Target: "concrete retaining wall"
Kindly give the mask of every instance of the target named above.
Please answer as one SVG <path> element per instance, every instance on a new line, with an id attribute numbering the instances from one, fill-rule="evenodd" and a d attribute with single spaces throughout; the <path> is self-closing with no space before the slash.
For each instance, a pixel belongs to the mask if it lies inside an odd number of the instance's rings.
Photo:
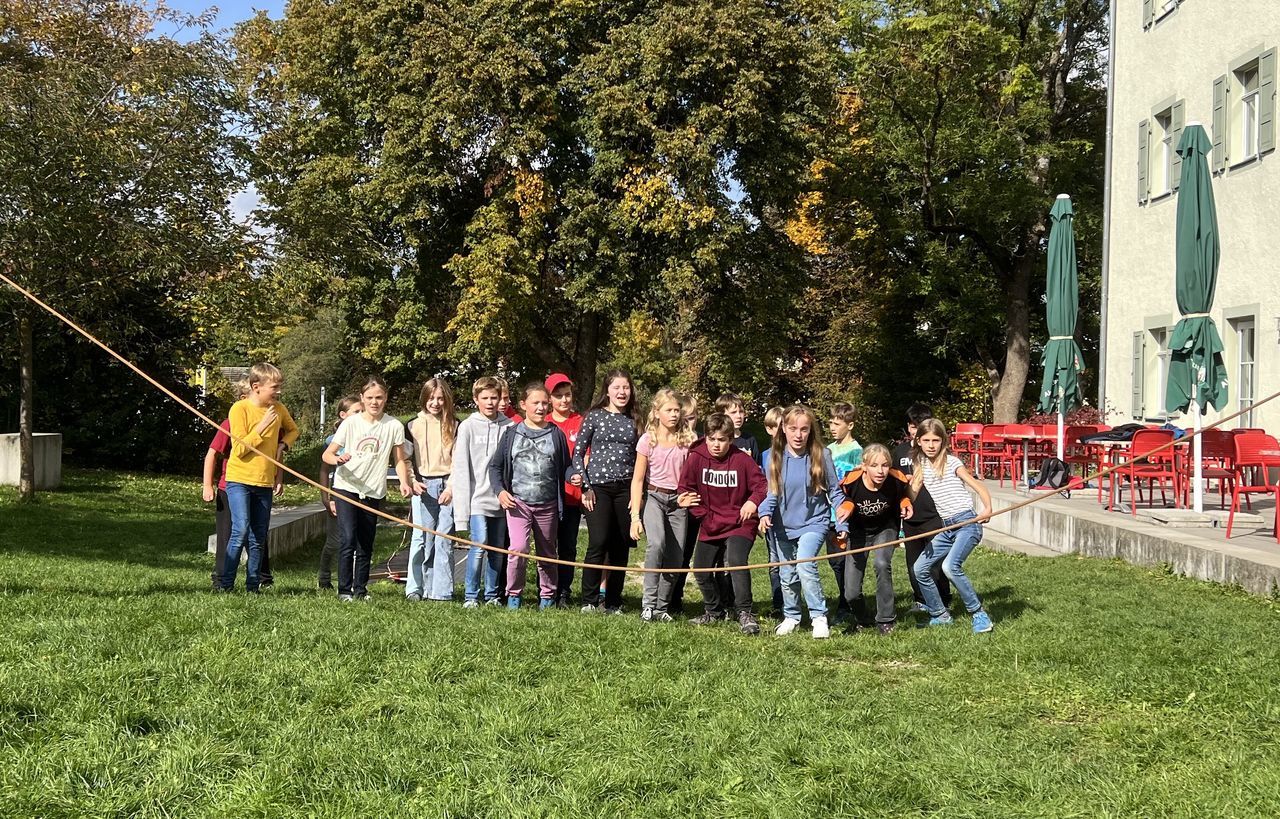
<path id="1" fill-rule="evenodd" d="M 272 557 L 286 554 L 307 544 L 325 535 L 327 513 L 319 502 L 305 506 L 273 512 L 268 537 L 268 550 Z M 208 537 L 207 550 L 211 555 L 216 552 L 216 534 Z M 242 552 L 241 563 L 247 559 L 247 552 Z"/>
<path id="2" fill-rule="evenodd" d="M 60 486 L 62 474 L 62 435 L 58 433 L 34 433 L 33 444 L 36 488 L 40 490 L 55 489 Z M 0 485 L 19 486 L 21 471 L 21 458 L 20 437 L 18 433 L 0 434 Z"/>
<path id="3" fill-rule="evenodd" d="M 1250 538 L 1250 544 L 1227 541 L 1221 529 L 1175 529 L 1125 518 L 1117 513 L 1094 511 L 1084 504 L 1077 508 L 1075 503 L 1047 500 L 992 519 L 988 528 L 1022 540 L 1041 545 L 1057 553 L 1071 553 L 1102 558 L 1118 558 L 1135 565 L 1150 567 L 1170 566 L 1174 572 L 1189 577 L 1239 586 L 1253 594 L 1268 596 L 1280 587 L 1280 548 L 1271 540 L 1271 549 L 1259 548 L 1260 538 Z M 997 510 L 1010 507 L 1023 498 L 993 491 L 993 505 Z"/>

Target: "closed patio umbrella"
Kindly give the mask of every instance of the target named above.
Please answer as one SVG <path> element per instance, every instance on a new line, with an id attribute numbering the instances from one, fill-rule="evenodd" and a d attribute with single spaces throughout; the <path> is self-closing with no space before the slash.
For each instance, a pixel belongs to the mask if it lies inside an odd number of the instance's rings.
<path id="1" fill-rule="evenodd" d="M 1081 403 L 1078 374 L 1083 371 L 1081 350 L 1074 337 L 1078 313 L 1078 272 L 1073 227 L 1073 210 L 1070 196 L 1063 194 L 1058 196 L 1050 214 L 1052 223 L 1049 237 L 1046 279 L 1046 313 L 1049 336 L 1042 357 L 1044 371 L 1039 407 L 1040 413 L 1056 412 L 1058 425 L 1057 457 L 1061 460 L 1064 454 L 1064 415 Z"/>
<path id="2" fill-rule="evenodd" d="M 1187 123 L 1176 150 L 1182 158 L 1181 185 L 1177 194 L 1175 241 L 1176 265 L 1176 300 L 1181 317 L 1174 329 L 1169 342 L 1170 356 L 1165 403 L 1167 412 L 1180 412 L 1191 408 L 1195 435 L 1193 443 L 1193 494 L 1195 512 L 1203 511 L 1201 417 L 1208 404 L 1221 411 L 1227 400 L 1227 380 L 1222 341 L 1215 324 L 1209 314 L 1213 304 L 1220 256 L 1220 245 L 1214 198 L 1207 155 L 1212 149 L 1212 143 L 1200 123 Z"/>

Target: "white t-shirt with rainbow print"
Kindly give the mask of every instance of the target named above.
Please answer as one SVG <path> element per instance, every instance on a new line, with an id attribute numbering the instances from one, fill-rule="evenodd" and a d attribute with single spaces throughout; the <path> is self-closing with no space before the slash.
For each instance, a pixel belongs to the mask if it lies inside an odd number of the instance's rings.
<path id="1" fill-rule="evenodd" d="M 392 416 L 384 415 L 375 422 L 368 421 L 362 412 L 343 420 L 333 439 L 352 459 L 336 468 L 333 481 L 333 488 L 355 493 L 363 498 L 384 499 L 387 489 L 387 466 L 392 456 L 394 447 L 405 443 L 404 425 Z"/>

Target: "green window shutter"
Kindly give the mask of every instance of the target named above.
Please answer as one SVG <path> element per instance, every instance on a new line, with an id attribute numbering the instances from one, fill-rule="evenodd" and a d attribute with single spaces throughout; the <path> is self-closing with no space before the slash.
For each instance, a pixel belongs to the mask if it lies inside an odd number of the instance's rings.
<path id="1" fill-rule="evenodd" d="M 1138 202 L 1142 204 L 1148 201 L 1150 188 L 1149 175 L 1149 155 L 1150 135 L 1149 120 L 1142 120 L 1138 127 Z"/>
<path id="2" fill-rule="evenodd" d="M 1132 390 L 1131 403 L 1131 417 L 1141 420 L 1144 416 L 1144 385 L 1145 377 L 1144 368 L 1145 346 L 1145 332 L 1135 332 L 1132 336 L 1133 349 L 1131 363 Z"/>
<path id="3" fill-rule="evenodd" d="M 1176 153 L 1176 149 L 1180 142 L 1185 123 L 1185 100 L 1179 100 L 1171 107 L 1171 126 L 1172 132 L 1171 141 L 1175 151 L 1171 160 L 1170 177 L 1170 191 L 1177 191 L 1180 186 L 1182 163 L 1182 156 Z"/>
<path id="4" fill-rule="evenodd" d="M 1142 11 L 1142 27 L 1146 28 L 1152 25 L 1155 15 L 1155 4 L 1154 0 L 1143 0 Z"/>
<path id="5" fill-rule="evenodd" d="M 1213 84 L 1212 135 L 1212 171 L 1219 172 L 1225 170 L 1227 137 L 1227 115 L 1226 108 L 1227 86 L 1228 79 L 1226 75 L 1222 75 L 1215 79 Z"/>
<path id="6" fill-rule="evenodd" d="M 1259 59 L 1259 86 L 1258 109 L 1259 153 L 1265 153 L 1275 150 L 1276 145 L 1275 130 L 1276 82 L 1276 62 L 1277 50 L 1272 48 L 1261 55 Z"/>

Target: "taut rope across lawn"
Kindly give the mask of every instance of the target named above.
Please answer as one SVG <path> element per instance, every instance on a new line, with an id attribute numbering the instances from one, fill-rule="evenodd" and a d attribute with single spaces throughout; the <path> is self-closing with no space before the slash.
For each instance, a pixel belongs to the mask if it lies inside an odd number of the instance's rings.
<path id="1" fill-rule="evenodd" d="M 291 468 L 232 434 L 233 438 L 247 449 L 275 464 L 278 468 L 336 500 L 347 503 L 396 524 L 446 539 L 466 548 L 476 547 L 484 550 L 556 565 L 612 571 L 647 573 L 717 573 L 763 569 L 836 559 L 887 547 L 895 547 L 909 541 L 932 538 L 939 533 L 961 528 L 975 522 L 978 518 L 959 522 L 927 532 L 865 547 L 838 551 L 785 561 L 767 562 L 732 567 L 680 568 L 659 568 L 623 567 L 564 560 L 559 558 L 522 553 L 469 540 L 450 533 L 436 531 L 363 504 L 340 494 Z M 215 430 L 220 428 L 219 424 L 89 332 L 1 272 L 0 280 L 113 357 L 175 402 Z M 1046 491 L 997 511 L 991 511 L 981 519 L 1007 514 L 1047 499 L 1058 492 Z M 1255 402 L 1250 406 L 1202 428 L 1201 432 L 1214 429 L 1280 396 L 1279 391 Z M 1081 478 L 1082 483 L 1097 480 L 1121 469 L 1125 465 L 1116 465 Z M 1164 451 L 1193 438 L 1197 433 L 1193 431 L 1180 438 L 1155 448 L 1148 455 Z"/>

